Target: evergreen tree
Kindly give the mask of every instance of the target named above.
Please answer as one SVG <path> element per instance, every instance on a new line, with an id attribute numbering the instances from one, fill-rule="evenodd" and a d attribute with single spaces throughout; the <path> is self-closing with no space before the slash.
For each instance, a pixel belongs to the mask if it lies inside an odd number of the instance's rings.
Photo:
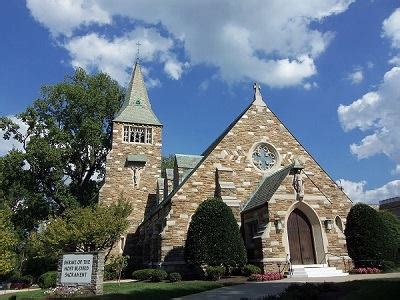
<path id="1" fill-rule="evenodd" d="M 246 251 L 237 222 L 230 208 L 219 198 L 211 198 L 200 204 L 192 218 L 188 231 L 185 249 L 185 258 L 188 263 L 199 265 L 205 264 L 211 266 L 217 266 L 221 265 L 234 267 L 246 264 Z"/>
<path id="2" fill-rule="evenodd" d="M 359 203 L 352 207 L 347 217 L 345 232 L 348 251 L 349 255 L 353 260 L 356 266 L 356 267 L 369 265 L 371 264 L 375 264 L 385 259 L 386 254 L 385 243 L 387 242 L 385 239 L 385 227 L 381 217 L 376 210 L 365 204 Z"/>

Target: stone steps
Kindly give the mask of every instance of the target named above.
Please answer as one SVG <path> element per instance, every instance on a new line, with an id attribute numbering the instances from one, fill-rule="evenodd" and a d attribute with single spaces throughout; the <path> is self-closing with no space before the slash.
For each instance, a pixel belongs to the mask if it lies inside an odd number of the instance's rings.
<path id="1" fill-rule="evenodd" d="M 345 276 L 349 275 L 349 274 L 337 269 L 334 267 L 329 267 L 325 264 L 316 264 L 314 265 L 293 265 L 292 267 L 293 271 L 292 278 L 309 278 L 326 277 L 330 277 Z"/>

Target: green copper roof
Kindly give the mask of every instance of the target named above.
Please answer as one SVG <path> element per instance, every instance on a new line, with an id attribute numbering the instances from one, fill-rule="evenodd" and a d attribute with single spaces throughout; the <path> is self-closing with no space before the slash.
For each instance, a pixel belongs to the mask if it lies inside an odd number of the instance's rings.
<path id="1" fill-rule="evenodd" d="M 260 185 L 245 206 L 244 211 L 246 211 L 259 206 L 263 205 L 269 201 L 283 181 L 290 172 L 294 165 L 293 163 L 285 167 L 269 176 L 265 177 Z"/>
<path id="2" fill-rule="evenodd" d="M 116 115 L 113 121 L 119 122 L 141 124 L 152 125 L 156 125 L 160 126 L 162 125 L 152 110 L 145 85 L 139 62 L 137 61 L 134 68 L 131 80 L 128 86 L 124 102 L 120 110 Z"/>
<path id="3" fill-rule="evenodd" d="M 136 162 L 145 163 L 147 162 L 147 158 L 146 155 L 138 154 L 129 154 L 127 158 L 127 161 L 130 162 Z"/>
<path id="4" fill-rule="evenodd" d="M 192 155 L 176 154 L 175 156 L 178 168 L 182 168 L 191 169 L 195 168 L 196 166 L 203 157 L 203 156 L 196 155 Z"/>

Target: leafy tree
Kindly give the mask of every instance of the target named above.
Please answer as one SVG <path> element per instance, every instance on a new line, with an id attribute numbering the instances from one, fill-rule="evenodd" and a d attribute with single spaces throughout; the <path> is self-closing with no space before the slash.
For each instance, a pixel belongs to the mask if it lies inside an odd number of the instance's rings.
<path id="1" fill-rule="evenodd" d="M 18 261 L 17 253 L 16 253 L 18 242 L 18 235 L 14 230 L 12 224 L 10 220 L 11 213 L 5 209 L 1 209 L 0 212 L 0 278 L 3 278 L 9 275 L 16 269 Z"/>
<path id="2" fill-rule="evenodd" d="M 49 214 L 58 214 L 69 208 L 92 205 L 97 202 L 99 185 L 105 173 L 105 159 L 111 148 L 112 120 L 115 113 L 120 107 L 123 96 L 123 92 L 118 84 L 107 75 L 103 73 L 92 75 L 87 74 L 83 69 L 78 68 L 72 76 L 68 76 L 63 82 L 49 86 L 43 86 L 41 90 L 41 97 L 23 112 L 16 117 L 27 125 L 27 131 L 22 130 L 21 126 L 6 117 L 0 118 L 0 129 L 5 130 L 4 139 L 12 138 L 20 142 L 24 151 L 12 151 L 0 160 L 0 201 L 4 201 L 14 210 L 20 212 L 18 218 L 24 219 L 22 223 L 28 232 L 40 220 L 46 219 Z"/>
<path id="3" fill-rule="evenodd" d="M 400 219 L 390 212 L 384 210 L 378 212 L 382 220 L 384 225 L 385 245 L 386 250 L 385 259 L 389 261 L 392 261 L 398 265 L 400 264 Z"/>
<path id="4" fill-rule="evenodd" d="M 385 227 L 381 217 L 376 210 L 365 204 L 359 203 L 352 207 L 347 217 L 345 232 L 348 251 L 350 257 L 354 260 L 356 267 L 384 260 L 386 255 L 386 251 L 385 244 L 387 243 L 385 235 Z"/>
<path id="5" fill-rule="evenodd" d="M 246 261 L 246 252 L 237 222 L 230 208 L 219 198 L 211 198 L 201 203 L 194 214 L 190 223 L 185 248 L 185 258 L 188 263 L 199 265 L 206 264 L 210 266 L 217 266 L 221 265 L 234 267 L 244 265 Z"/>
<path id="6" fill-rule="evenodd" d="M 174 164 L 174 156 L 175 155 L 171 154 L 168 156 L 162 156 L 161 163 L 161 173 L 164 178 L 166 178 L 166 169 L 170 169 L 173 168 Z"/>
<path id="7" fill-rule="evenodd" d="M 51 217 L 44 229 L 37 232 L 32 233 L 30 237 L 31 246 L 36 252 L 40 256 L 52 255 L 57 256 L 63 252 L 78 251 L 101 251 L 110 250 L 121 235 L 125 233 L 129 225 L 128 218 L 132 210 L 130 204 L 120 201 L 109 206 L 101 204 L 93 207 L 67 209 L 63 216 L 52 218 Z"/>

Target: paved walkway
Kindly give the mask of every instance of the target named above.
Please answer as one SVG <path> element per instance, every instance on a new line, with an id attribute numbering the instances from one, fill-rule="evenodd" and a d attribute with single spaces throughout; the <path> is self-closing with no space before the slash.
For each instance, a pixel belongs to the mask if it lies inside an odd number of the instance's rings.
<path id="1" fill-rule="evenodd" d="M 353 275 L 337 277 L 313 278 L 287 278 L 279 281 L 261 282 L 250 282 L 238 285 L 220 288 L 204 292 L 183 297 L 177 299 L 190 300 L 213 299 L 219 299 L 226 300 L 230 299 L 235 300 L 239 300 L 245 298 L 252 299 L 256 299 L 264 297 L 268 295 L 277 295 L 281 293 L 292 283 L 321 282 L 341 282 L 358 280 L 394 278 L 400 278 L 400 273 L 387 273 L 385 274 L 373 274 Z"/>

